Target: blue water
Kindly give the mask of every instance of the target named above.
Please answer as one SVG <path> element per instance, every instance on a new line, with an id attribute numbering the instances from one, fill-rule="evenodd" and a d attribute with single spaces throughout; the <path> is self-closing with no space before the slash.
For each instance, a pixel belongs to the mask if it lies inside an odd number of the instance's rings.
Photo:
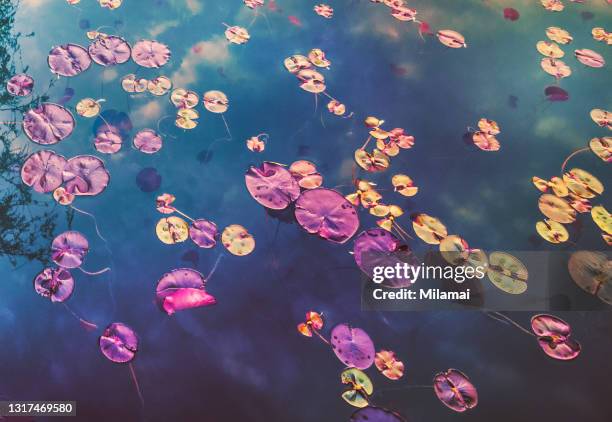
<path id="1" fill-rule="evenodd" d="M 74 8 L 59 0 L 21 0 L 14 29 L 36 35 L 21 40 L 22 60 L 36 80 L 39 95 L 53 78 L 45 63 L 51 47 L 69 42 L 87 45 L 82 19 L 93 28 L 122 36 L 131 43 L 149 37 L 167 44 L 173 53 L 171 63 L 156 71 L 140 69 L 132 62 L 106 70 L 95 64 L 78 78 L 57 80 L 48 93 L 57 102 L 68 86 L 76 91 L 70 107 L 83 97 L 104 98 L 103 108 L 127 112 L 135 126 L 119 154 L 104 157 L 112 182 L 102 196 L 77 199 L 74 205 L 95 215 L 112 255 L 97 236 L 90 218 L 76 214 L 71 227 L 87 235 L 91 250 L 84 265 L 88 270 L 111 266 L 113 272 L 95 278 L 76 273 L 77 286 L 69 305 L 101 327 L 118 320 L 133 326 L 140 338 L 140 350 L 134 364 L 146 403 L 141 409 L 127 367 L 109 363 L 97 348 L 98 332 L 85 332 L 65 310 L 36 296 L 31 284 L 42 265 L 30 262 L 16 269 L 0 260 L 0 397 L 25 400 L 77 400 L 77 420 L 278 421 L 346 421 L 353 411 L 341 398 L 340 363 L 321 341 L 301 338 L 294 328 L 308 310 L 323 311 L 329 327 L 344 321 L 368 330 L 378 348 L 394 349 L 406 364 L 405 380 L 394 383 L 371 371 L 377 404 L 394 409 L 412 421 L 481 420 L 533 420 L 545 413 L 547 419 L 605 421 L 611 413 L 608 363 L 612 342 L 610 313 L 565 313 L 584 349 L 578 360 L 564 364 L 547 359 L 532 339 L 479 313 L 377 313 L 360 311 L 360 275 L 346 245 L 334 245 L 306 234 L 297 225 L 272 219 L 249 195 L 244 185 L 244 171 L 264 160 L 286 163 L 305 158 L 317 164 L 327 186 L 350 192 L 352 153 L 368 136 L 361 119 L 372 114 L 416 136 L 416 146 L 393 160 L 391 170 L 373 179 L 388 185 L 392 174 L 408 173 L 420 188 L 418 196 L 400 202 L 407 212 L 421 211 L 439 217 L 453 233 L 461 234 L 472 245 L 488 250 L 553 250 L 560 249 L 534 240 L 538 193 L 530 183 L 532 175 L 547 178 L 558 174 L 562 159 L 593 137 L 607 135 L 588 118 L 591 108 L 611 109 L 610 70 L 585 68 L 572 57 L 573 48 L 592 48 L 612 62 L 609 47 L 590 38 L 593 26 L 612 27 L 612 8 L 599 0 L 583 5 L 567 4 L 564 13 L 545 12 L 536 1 L 410 1 L 432 28 L 452 28 L 466 35 L 468 49 L 448 50 L 431 37 L 422 43 L 414 25 L 397 22 L 383 5 L 364 1 L 329 1 L 337 13 L 328 21 L 312 13 L 313 2 L 277 0 L 282 13 L 265 9 L 250 29 L 252 39 L 245 46 L 226 45 L 223 23 L 248 26 L 254 15 L 239 1 L 166 0 L 146 1 L 127 0 L 117 11 L 102 10 L 95 1 L 84 0 Z M 211 219 L 220 227 L 241 223 L 254 235 L 258 246 L 249 257 L 225 257 L 207 287 L 220 303 L 213 307 L 183 312 L 170 318 L 153 305 L 156 281 L 167 271 L 187 265 L 207 274 L 223 247 L 198 251 L 190 242 L 168 247 L 157 240 L 155 197 L 164 192 L 175 194 L 177 207 L 192 217 Z M 172 76 L 200 94 L 213 88 L 226 92 L 231 104 L 226 116 L 234 139 L 227 141 L 223 120 L 199 107 L 199 127 L 187 133 L 172 127 L 172 118 L 161 121 L 165 146 L 152 157 L 130 149 L 131 137 L 141 128 L 156 128 L 160 119 L 175 112 L 170 101 L 145 94 L 129 97 L 118 83 L 123 75 L 137 71 L 143 77 Z M 325 102 L 302 90 L 283 66 L 285 56 L 306 53 L 315 46 L 324 50 L 333 63 L 325 74 L 329 92 L 356 114 L 354 119 L 336 119 L 326 111 Z M 560 83 L 572 96 L 568 103 L 547 104 L 543 88 L 555 81 L 541 70 L 535 44 L 553 24 L 571 31 L 575 41 L 564 49 L 574 74 Z M 480 405 L 468 414 L 455 414 L 440 404 L 430 389 L 397 389 L 408 384 L 428 384 L 436 372 L 452 367 L 465 371 L 479 389 Z M 483 116 L 497 121 L 502 128 L 500 153 L 479 152 L 464 144 L 461 136 Z M 73 136 L 52 148 L 63 155 L 93 154 L 93 119 L 78 118 Z M 134 180 L 145 167 L 155 167 L 163 179 L 159 191 L 143 193 Z M 578 242 L 580 248 L 605 249 L 598 230 L 586 216 Z M 587 153 L 571 163 L 587 169 L 606 183 L 611 174 L 602 161 Z M 271 137 L 264 154 L 248 152 L 243 141 L 263 131 Z M 522 13 L 517 22 L 504 21 L 501 9 L 513 5 Z M 196 63 L 190 49 L 201 41 L 210 55 Z M 374 218 L 363 214 L 362 228 L 374 226 Z M 518 313 L 515 318 L 526 326 L 531 315 Z M 57 234 L 67 227 L 66 219 L 59 215 Z M 289 14 L 300 18 L 302 27 L 289 24 Z M 33 150 L 39 149 L 22 135 L 19 139 Z M 584 21 L 581 11 L 593 12 L 593 19 Z M 516 108 L 509 103 L 509 96 L 517 97 Z M 600 199 L 610 209 L 609 195 Z M 182 258 L 191 251 L 192 263 Z"/>

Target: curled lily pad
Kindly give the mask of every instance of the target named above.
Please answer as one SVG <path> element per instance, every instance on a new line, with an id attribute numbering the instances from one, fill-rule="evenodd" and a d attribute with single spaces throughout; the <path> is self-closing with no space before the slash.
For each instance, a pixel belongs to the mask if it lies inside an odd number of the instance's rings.
<path id="1" fill-rule="evenodd" d="M 156 229 L 156 233 L 160 241 L 166 244 L 174 244 L 184 242 L 189 236 L 189 226 L 186 221 L 179 217 L 175 216 L 172 216 L 160 219 L 157 224 Z"/>
<path id="2" fill-rule="evenodd" d="M 606 127 L 610 130 L 612 130 L 612 113 L 606 110 L 600 109 L 594 109 L 589 113 L 592 119 L 598 126 L 606 128 Z"/>
<path id="3" fill-rule="evenodd" d="M 404 364 L 396 358 L 395 352 L 386 350 L 382 350 L 377 352 L 375 358 L 375 364 L 377 369 L 386 377 L 392 380 L 398 380 L 403 376 L 404 372 Z"/>
<path id="4" fill-rule="evenodd" d="M 612 261 L 604 253 L 588 251 L 579 251 L 572 254 L 568 262 L 568 267 L 570 275 L 574 282 L 582 289 L 589 294 L 598 296 L 603 302 L 612 305 Z"/>
<path id="5" fill-rule="evenodd" d="M 519 259 L 509 254 L 502 252 L 492 252 L 489 257 L 489 265 L 487 274 L 492 283 L 498 288 L 503 291 L 510 294 L 522 294 L 527 290 L 528 270 Z"/>
<path id="6" fill-rule="evenodd" d="M 327 107 L 328 111 L 333 114 L 337 116 L 343 116 L 346 112 L 346 106 L 338 101 L 336 100 L 332 100 L 328 103 Z"/>
<path id="7" fill-rule="evenodd" d="M 171 271 L 163 275 L 158 282 L 156 289 L 156 298 L 159 305 L 169 316 L 178 311 L 213 305 L 217 302 L 213 296 L 206 292 L 205 285 L 207 281 L 201 273 L 195 270 L 187 268 L 180 268 Z"/>
<path id="8" fill-rule="evenodd" d="M 385 154 L 380 151 L 381 150 L 376 149 L 370 154 L 364 149 L 361 148 L 356 150 L 354 155 L 355 161 L 360 167 L 369 172 L 380 172 L 385 170 L 389 167 L 390 163 L 389 157 Z"/>
<path id="9" fill-rule="evenodd" d="M 368 398 L 373 392 L 373 385 L 369 377 L 361 370 L 355 368 L 351 368 L 341 372 L 341 382 L 349 387 L 348 389 L 342 393 L 342 398 L 348 403 L 353 406 L 362 408 L 368 406 L 369 402 Z"/>
<path id="10" fill-rule="evenodd" d="M 250 35 L 247 29 L 239 26 L 228 26 L 225 32 L 225 36 L 227 40 L 231 43 L 240 45 L 248 42 L 250 38 Z"/>
<path id="11" fill-rule="evenodd" d="M 255 245 L 255 238 L 242 226 L 235 224 L 227 227 L 224 230 L 221 237 L 222 243 L 227 250 L 234 255 L 239 256 L 245 256 L 253 252 Z"/>
<path id="12" fill-rule="evenodd" d="M 363 329 L 351 327 L 347 324 L 339 324 L 332 329 L 330 342 L 335 353 L 339 360 L 348 366 L 360 369 L 368 369 L 374 362 L 375 352 L 373 343 L 368 334 Z"/>
<path id="13" fill-rule="evenodd" d="M 605 162 L 610 163 L 612 162 L 612 137 L 602 137 L 600 138 L 594 138 L 590 140 L 589 146 L 592 152 Z"/>
<path id="14" fill-rule="evenodd" d="M 480 149 L 484 151 L 496 151 L 500 150 L 501 146 L 499 141 L 492 135 L 479 131 L 477 131 L 472 135 L 472 139 L 475 145 Z"/>
<path id="15" fill-rule="evenodd" d="M 453 30 L 445 29 L 437 31 L 437 36 L 439 41 L 444 45 L 450 48 L 463 48 L 467 47 L 467 45 L 463 36 L 463 35 Z"/>
<path id="16" fill-rule="evenodd" d="M 581 350 L 580 344 L 571 338 L 571 327 L 563 320 L 554 316 L 545 314 L 532 316 L 531 323 L 532 330 L 536 335 L 538 339 L 538 343 L 544 352 L 549 356 L 555 359 L 562 360 L 570 360 L 575 358 L 580 354 Z"/>
<path id="17" fill-rule="evenodd" d="M 313 311 L 306 312 L 306 318 L 305 322 L 301 323 L 296 327 L 299 333 L 306 337 L 312 337 L 313 333 L 317 331 L 322 329 L 324 324 L 323 320 L 322 315 L 318 313 Z"/>
<path id="18" fill-rule="evenodd" d="M 544 179 L 535 176 L 531 179 L 535 187 L 542 192 L 546 193 L 550 187 L 556 196 L 560 197 L 564 197 L 568 196 L 569 192 L 568 187 L 562 179 L 558 177 L 553 177 L 548 181 Z"/>
<path id="19" fill-rule="evenodd" d="M 592 50 L 588 49 L 578 49 L 574 52 L 576 59 L 586 66 L 594 68 L 600 68 L 605 66 L 605 61 L 604 57 L 600 54 Z"/>
<path id="20" fill-rule="evenodd" d="M 295 215 L 298 222 L 307 232 L 317 235 L 324 239 L 337 243 L 345 243 L 355 234 L 359 227 L 359 219 L 356 211 L 352 204 L 336 191 L 322 188 L 304 191 L 295 203 Z"/>
<path id="21" fill-rule="evenodd" d="M 269 162 L 265 162 L 259 167 L 250 167 L 245 176 L 245 180 L 247 188 L 252 197 L 259 203 L 267 208 L 279 210 L 287 208 L 290 204 L 298 198 L 300 194 L 300 188 L 297 181 L 293 178 L 289 170 L 279 164 Z"/>
<path id="22" fill-rule="evenodd" d="M 314 66 L 324 68 L 329 68 L 331 63 L 326 57 L 325 53 L 321 49 L 315 48 L 310 51 L 308 57 L 309 60 Z"/>
<path id="23" fill-rule="evenodd" d="M 603 185 L 596 177 L 584 170 L 578 168 L 574 168 L 563 175 L 563 179 L 570 191 L 583 198 L 592 198 L 603 193 L 604 189 Z"/>
<path id="24" fill-rule="evenodd" d="M 439 373 L 435 376 L 433 381 L 435 394 L 442 403 L 451 409 L 457 412 L 464 412 L 477 406 L 478 402 L 478 394 L 475 387 L 467 376 L 460 371 L 454 369 L 450 369 L 446 371 Z"/>
<path id="25" fill-rule="evenodd" d="M 289 57 L 284 60 L 284 66 L 289 72 L 293 74 L 297 74 L 301 70 L 312 68 L 312 65 L 308 58 L 302 55 L 294 55 Z"/>

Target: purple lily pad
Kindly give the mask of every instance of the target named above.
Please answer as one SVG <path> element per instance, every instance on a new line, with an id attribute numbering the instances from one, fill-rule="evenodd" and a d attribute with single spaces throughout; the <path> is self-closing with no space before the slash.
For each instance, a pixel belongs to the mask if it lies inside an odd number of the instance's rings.
<path id="1" fill-rule="evenodd" d="M 218 230 L 216 224 L 212 222 L 202 219 L 194 220 L 189 228 L 189 235 L 192 241 L 197 245 L 202 248 L 213 248 L 216 244 L 216 239 L 218 235 Z"/>
<path id="2" fill-rule="evenodd" d="M 455 369 L 449 369 L 448 371 L 439 373 L 435 376 L 433 381 L 435 394 L 441 402 L 451 409 L 457 412 L 463 412 L 475 407 L 478 403 L 478 394 L 476 389 L 467 376 L 461 372 Z"/>
<path id="3" fill-rule="evenodd" d="M 53 241 L 51 247 L 51 258 L 59 267 L 70 269 L 79 267 L 82 263 L 84 258 L 89 250 L 89 245 L 87 239 L 80 232 L 74 231 L 67 231 L 57 236 Z"/>
<path id="4" fill-rule="evenodd" d="M 179 268 L 163 275 L 159 281 L 156 290 L 157 303 L 169 316 L 178 311 L 200 307 L 208 306 L 216 304 L 216 299 L 205 291 L 205 285 L 206 281 L 203 275 L 199 272 L 195 270 L 187 268 Z"/>
<path id="5" fill-rule="evenodd" d="M 132 47 L 132 57 L 135 63 L 143 67 L 150 68 L 159 68 L 167 63 L 171 55 L 169 48 L 165 44 L 152 40 L 140 40 Z"/>
<path id="6" fill-rule="evenodd" d="M 21 169 L 21 177 L 23 182 L 28 186 L 32 187 L 36 192 L 43 193 L 48 193 L 53 191 L 63 183 L 63 171 L 68 161 L 64 157 L 49 150 L 42 150 L 30 155 L 25 161 Z"/>
<path id="7" fill-rule="evenodd" d="M 133 360 L 138 350 L 138 338 L 133 329 L 122 323 L 111 323 L 104 331 L 102 335 L 99 339 L 99 346 L 101 351 L 107 359 L 117 363 L 126 363 Z"/>
<path id="8" fill-rule="evenodd" d="M 88 49 L 89 54 L 92 60 L 98 64 L 104 66 L 108 66 L 125 63 L 131 58 L 131 49 L 128 43 L 120 37 L 110 35 L 112 36 L 101 36 L 96 38 L 90 45 Z"/>
<path id="9" fill-rule="evenodd" d="M 400 241 L 395 235 L 388 231 L 380 228 L 375 228 L 360 233 L 355 240 L 353 253 L 357 266 L 372 280 L 375 267 L 394 267 L 398 264 L 408 263 L 411 265 L 418 265 L 417 259 L 412 253 L 409 247 Z M 395 288 L 409 287 L 412 286 L 409 280 L 402 278 L 397 278 L 385 278 L 384 286 L 388 287 Z"/>
<path id="10" fill-rule="evenodd" d="M 53 48 L 48 55 L 48 65 L 52 72 L 58 75 L 69 77 L 75 76 L 83 72 L 89 68 L 91 64 L 91 59 L 86 49 L 80 45 L 74 44 L 66 44 Z"/>
<path id="11" fill-rule="evenodd" d="M 533 317 L 531 321 L 532 330 L 538 338 L 538 343 L 544 352 L 549 356 L 558 360 L 570 360 L 575 358 L 581 353 L 581 345 L 571 338 L 571 329 L 570 325 L 561 319 L 551 315 L 541 314 Z"/>
<path id="12" fill-rule="evenodd" d="M 49 103 L 43 103 L 36 108 L 28 110 L 23 117 L 23 128 L 26 135 L 34 142 L 43 145 L 47 145 L 56 144 L 70 135 L 74 129 L 75 123 L 73 115 L 65 108 L 57 104 Z"/>
<path id="13" fill-rule="evenodd" d="M 64 302 L 72 295 L 74 288 L 74 280 L 69 271 L 63 268 L 46 268 L 34 278 L 34 287 L 36 292 L 42 296 L 51 300 L 51 302 L 58 303 Z"/>
<path id="14" fill-rule="evenodd" d="M 316 234 L 324 239 L 338 243 L 344 243 L 350 239 L 357 231 L 359 227 L 359 219 L 356 211 L 352 204 L 345 199 L 342 195 L 333 190 L 321 188 L 317 188 L 303 192 L 296 202 L 295 216 L 299 224 L 308 232 L 312 234 Z"/>
<path id="15" fill-rule="evenodd" d="M 162 138 L 154 131 L 150 129 L 143 129 L 136 134 L 133 140 L 133 144 L 135 148 L 144 153 L 148 154 L 152 154 L 158 152 L 162 147 Z"/>
<path id="16" fill-rule="evenodd" d="M 32 91 L 34 84 L 34 79 L 30 76 L 26 74 L 18 74 L 11 77 L 8 81 L 6 87 L 10 95 L 22 97 L 30 95 Z"/>
<path id="17" fill-rule="evenodd" d="M 348 324 L 339 324 L 332 329 L 330 341 L 335 354 L 341 362 L 347 366 L 362 369 L 367 369 L 373 364 L 375 355 L 374 345 L 368 334 L 363 329 L 350 327 Z"/>
<path id="18" fill-rule="evenodd" d="M 545 88 L 545 95 L 550 102 L 563 102 L 569 100 L 569 93 L 562 88 L 558 86 L 553 85 Z"/>
<path id="19" fill-rule="evenodd" d="M 250 167 L 245 176 L 245 180 L 248 191 L 255 200 L 262 205 L 270 209 L 274 209 L 278 210 L 287 208 L 290 204 L 298 198 L 300 194 L 300 189 L 298 183 L 287 169 L 276 163 L 265 162 L 259 167 Z"/>
<path id="20" fill-rule="evenodd" d="M 97 151 L 101 153 L 108 154 L 112 154 L 116 153 L 121 149 L 122 145 L 122 139 L 117 130 L 104 130 L 98 133 L 94 141 L 94 145 Z"/>
<path id="21" fill-rule="evenodd" d="M 382 408 L 373 406 L 369 406 L 364 408 L 360 409 L 353 413 L 349 421 L 350 422 L 405 422 L 405 419 L 398 414 L 389 410 Z"/>
<path id="22" fill-rule="evenodd" d="M 105 190 L 110 180 L 110 176 L 102 160 L 97 157 L 89 155 L 80 155 L 69 159 L 63 173 L 66 190 L 75 195 L 90 196 L 94 196 L 99 194 Z"/>

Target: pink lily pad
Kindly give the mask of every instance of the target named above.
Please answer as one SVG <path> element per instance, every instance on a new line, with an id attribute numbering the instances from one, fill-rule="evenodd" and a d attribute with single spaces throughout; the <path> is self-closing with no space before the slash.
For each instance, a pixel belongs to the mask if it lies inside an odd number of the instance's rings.
<path id="1" fill-rule="evenodd" d="M 570 325 L 561 319 L 551 315 L 541 314 L 533 317 L 531 321 L 531 328 L 538 338 L 538 343 L 544 352 L 549 356 L 558 360 L 571 360 L 577 357 L 581 351 L 581 345 L 570 337 L 571 333 L 571 329 Z"/>
<path id="2" fill-rule="evenodd" d="M 106 358 L 116 363 L 126 363 L 132 361 L 135 357 L 138 350 L 138 337 L 132 328 L 122 323 L 117 322 L 109 325 L 104 331 L 102 335 L 99 339 L 99 346 L 101 351 Z"/>
<path id="3" fill-rule="evenodd" d="M 75 124 L 74 116 L 64 107 L 57 104 L 49 103 L 43 103 L 36 108 L 28 110 L 23 117 L 23 128 L 26 135 L 34 142 L 43 145 L 49 145 L 58 143 L 69 136 L 73 131 Z"/>
<path id="4" fill-rule="evenodd" d="M 50 150 L 42 150 L 30 155 L 25 161 L 21 169 L 21 177 L 23 182 L 27 185 L 33 188 L 36 192 L 43 193 L 48 193 L 53 191 L 63 183 L 63 173 L 64 169 L 67 164 L 67 160 L 62 156 Z"/>
<path id="5" fill-rule="evenodd" d="M 259 167 L 250 167 L 245 176 L 245 180 L 247 188 L 252 197 L 259 203 L 269 209 L 281 210 L 286 208 L 299 197 L 300 193 L 299 185 L 288 170 L 279 164 L 269 162 L 265 162 Z"/>
<path id="6" fill-rule="evenodd" d="M 80 232 L 74 231 L 66 231 L 54 238 L 51 247 L 51 258 L 59 267 L 70 269 L 79 267 L 82 263 L 84 258 L 89 250 L 89 245 L 87 239 Z"/>
<path id="7" fill-rule="evenodd" d="M 455 369 L 450 369 L 447 371 L 439 373 L 435 376 L 433 381 L 435 394 L 442 403 L 451 409 L 457 412 L 464 412 L 477 406 L 478 402 L 478 394 L 476 389 L 467 376 L 461 372 Z"/>
<path id="8" fill-rule="evenodd" d="M 299 224 L 308 232 L 319 236 L 324 239 L 337 243 L 344 243 L 350 239 L 357 231 L 359 227 L 359 219 L 356 211 L 353 205 L 340 194 L 333 190 L 321 188 L 304 191 L 296 202 L 295 216 Z"/>
<path id="9" fill-rule="evenodd" d="M 168 315 L 172 315 L 177 311 L 208 306 L 216 304 L 216 299 L 205 291 L 205 285 L 206 281 L 203 275 L 199 272 L 195 270 L 187 268 L 179 268 L 163 275 L 159 281 L 156 290 L 157 303 Z"/>
<path id="10" fill-rule="evenodd" d="M 63 173 L 63 177 L 65 182 L 65 187 L 68 192 L 75 195 L 90 196 L 94 196 L 99 194 L 105 190 L 109 183 L 110 179 L 110 175 L 102 160 L 97 157 L 89 155 L 80 155 L 69 159 Z"/>
<path id="11" fill-rule="evenodd" d="M 347 366 L 362 369 L 367 369 L 374 363 L 375 353 L 374 345 L 368 334 L 363 330 L 359 328 L 354 328 L 346 324 L 339 324 L 332 329 L 330 342 L 335 353 L 339 360 Z"/>
<path id="12" fill-rule="evenodd" d="M 51 302 L 60 303 L 69 299 L 73 292 L 74 288 L 74 280 L 69 271 L 63 268 L 46 268 L 34 278 L 34 287 L 36 292 L 42 296 L 51 300 Z"/>

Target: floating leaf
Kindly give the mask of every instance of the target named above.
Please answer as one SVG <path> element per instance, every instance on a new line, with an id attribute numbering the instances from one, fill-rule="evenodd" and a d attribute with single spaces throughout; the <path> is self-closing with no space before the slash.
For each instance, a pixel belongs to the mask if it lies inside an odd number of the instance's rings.
<path id="1" fill-rule="evenodd" d="M 503 291 L 510 294 L 522 294 L 527 290 L 528 270 L 519 259 L 509 254 L 502 252 L 492 252 L 489 257 L 489 265 L 487 274 L 492 283 L 498 288 Z"/>
<path id="2" fill-rule="evenodd" d="M 184 242 L 189 236 L 189 226 L 186 221 L 179 217 L 175 216 L 171 216 L 169 217 L 160 219 L 156 227 L 156 234 L 161 241 L 166 244 L 174 244 Z"/>
<path id="3" fill-rule="evenodd" d="M 255 249 L 255 238 L 242 226 L 235 224 L 226 227 L 223 232 L 221 239 L 224 246 L 231 254 L 238 256 L 245 256 L 250 254 Z"/>

